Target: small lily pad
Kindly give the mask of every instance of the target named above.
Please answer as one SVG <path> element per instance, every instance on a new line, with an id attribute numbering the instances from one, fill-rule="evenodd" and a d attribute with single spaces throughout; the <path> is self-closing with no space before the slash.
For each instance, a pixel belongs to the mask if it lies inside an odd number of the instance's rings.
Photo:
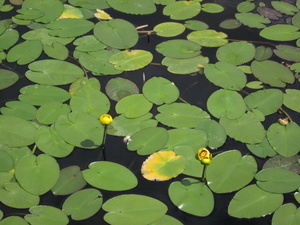
<path id="1" fill-rule="evenodd" d="M 163 22 L 165 23 L 161 23 L 155 26 L 153 29 L 156 33 L 156 35 L 163 37 L 173 37 L 178 35 L 184 32 L 185 30 L 185 26 L 180 23 L 174 22 Z"/>
<path id="2" fill-rule="evenodd" d="M 6 88 L 11 86 L 16 83 L 19 78 L 19 76 L 14 72 L 9 70 L 1 69 L 0 70 L 0 90 L 2 90 Z"/>
<path id="3" fill-rule="evenodd" d="M 226 34 L 222 32 L 218 32 L 214 30 L 208 29 L 206 30 L 194 31 L 189 34 L 188 33 L 187 39 L 191 41 L 195 42 L 202 46 L 209 47 L 218 47 L 227 44 L 228 40 L 226 40 L 227 36 Z"/>
<path id="4" fill-rule="evenodd" d="M 127 79 L 121 78 L 122 77 L 118 77 L 116 78 L 110 79 L 107 83 L 105 87 L 105 91 L 109 98 L 115 101 L 118 101 L 127 96 L 130 95 L 139 93 L 139 89 L 135 83 Z"/>

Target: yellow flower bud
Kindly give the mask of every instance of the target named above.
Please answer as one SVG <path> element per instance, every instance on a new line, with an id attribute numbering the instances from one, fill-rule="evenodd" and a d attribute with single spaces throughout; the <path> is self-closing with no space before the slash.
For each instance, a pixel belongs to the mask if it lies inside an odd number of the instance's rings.
<path id="1" fill-rule="evenodd" d="M 198 151 L 198 158 L 201 162 L 201 163 L 206 165 L 210 164 L 212 156 L 212 154 L 205 148 L 200 148 Z"/>
<path id="2" fill-rule="evenodd" d="M 108 114 L 104 114 L 100 116 L 99 119 L 101 123 L 101 124 L 106 125 L 110 124 L 113 120 L 112 116 Z"/>
<path id="3" fill-rule="evenodd" d="M 279 119 L 278 120 L 279 124 L 280 124 L 284 126 L 285 126 L 289 123 L 289 119 L 287 118 L 282 118 L 284 119 L 281 118 Z"/>

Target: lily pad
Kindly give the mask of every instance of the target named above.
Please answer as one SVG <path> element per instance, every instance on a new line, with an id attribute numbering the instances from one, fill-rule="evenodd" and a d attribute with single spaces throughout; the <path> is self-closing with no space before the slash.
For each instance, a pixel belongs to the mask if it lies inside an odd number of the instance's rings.
<path id="1" fill-rule="evenodd" d="M 277 25 L 272 25 L 261 30 L 259 34 L 260 36 L 269 40 L 280 41 L 291 41 L 300 38 L 300 36 L 299 27 L 287 24 L 275 24 Z"/>
<path id="2" fill-rule="evenodd" d="M 256 5 L 253 3 L 249 1 L 245 1 L 247 2 L 242 2 L 238 4 L 237 9 L 238 12 L 243 13 L 241 12 L 247 13 L 245 12 L 250 12 L 255 9 Z"/>
<path id="3" fill-rule="evenodd" d="M 11 86 L 16 83 L 19 78 L 19 76 L 14 72 L 9 70 L 1 69 L 0 70 L 0 90 L 2 90 L 6 88 Z"/>
<path id="4" fill-rule="evenodd" d="M 93 35 L 87 35 L 80 37 L 76 39 L 73 43 L 76 47 L 75 49 L 78 51 L 89 52 L 93 51 L 97 51 L 104 50 L 107 46 L 102 43 Z"/>
<path id="5" fill-rule="evenodd" d="M 129 0 L 125 1 L 119 0 L 107 0 L 107 3 L 114 9 L 121 12 L 129 14 L 141 14 L 139 15 L 151 14 L 155 12 L 156 11 L 156 7 L 154 3 L 152 1 L 136 0 Z"/>
<path id="6" fill-rule="evenodd" d="M 283 104 L 287 107 L 297 112 L 300 112 L 300 107 L 299 103 L 300 91 L 296 89 L 286 89 L 285 91 L 286 93 L 284 95 Z"/>
<path id="7" fill-rule="evenodd" d="M 228 40 L 226 40 L 227 36 L 227 34 L 220 32 L 215 31 L 215 30 L 208 29 L 206 30 L 194 31 L 189 34 L 188 33 L 187 39 L 196 43 L 202 46 L 209 47 L 218 47 L 227 44 Z"/>
<path id="8" fill-rule="evenodd" d="M 281 206 L 281 207 L 276 210 L 272 218 L 272 224 L 275 225 L 279 225 L 285 223 L 283 224 L 290 225 L 295 225 L 298 223 L 300 223 L 300 212 L 299 207 L 297 210 L 297 207 L 292 203 L 288 203 Z"/>
<path id="9" fill-rule="evenodd" d="M 222 21 L 219 25 L 221 28 L 226 29 L 235 29 L 240 27 L 241 25 L 242 27 L 242 23 L 241 23 L 236 19 L 229 19 Z"/>
<path id="10" fill-rule="evenodd" d="M 116 101 L 118 101 L 127 96 L 130 95 L 139 93 L 139 89 L 135 83 L 127 79 L 121 78 L 122 77 L 118 77 L 116 78 L 110 79 L 107 83 L 105 87 L 105 91 L 108 97 L 113 100 Z"/>
<path id="11" fill-rule="evenodd" d="M 254 28 L 256 28 L 261 29 L 266 27 L 265 23 L 266 24 L 272 23 L 271 22 L 269 19 L 257 14 L 249 12 L 245 12 L 243 13 L 237 13 L 235 14 L 235 18 L 241 23 L 244 25 Z"/>
<path id="12" fill-rule="evenodd" d="M 283 59 L 289 61 L 299 62 L 300 60 L 300 49 L 293 46 L 287 45 L 278 45 L 277 44 L 276 49 L 272 50 L 274 51 L 274 54 Z"/>
<path id="13" fill-rule="evenodd" d="M 0 150 L 0 172 L 8 172 L 12 169 L 14 168 L 14 161 L 11 155 L 7 152 L 3 150 Z"/>
<path id="14" fill-rule="evenodd" d="M 287 2 L 276 1 L 272 1 L 271 4 L 274 9 L 284 14 L 289 15 L 293 15 L 299 11 L 299 9 L 295 6 Z"/>
<path id="15" fill-rule="evenodd" d="M 49 102 L 44 104 L 37 110 L 36 114 L 36 118 L 38 121 L 39 122 L 43 124 L 51 124 L 55 123 L 56 119 L 60 116 L 62 115 L 66 115 L 70 113 L 70 109 L 69 105 L 65 104 L 61 104 L 63 103 L 56 101 L 52 101 L 54 102 Z"/>
<path id="16" fill-rule="evenodd" d="M 94 77 L 89 78 L 85 77 L 83 77 L 78 79 L 70 85 L 69 90 L 70 95 L 72 96 L 79 90 L 84 87 L 88 87 L 93 88 L 100 91 L 101 85 L 99 81 L 99 80 Z"/>
<path id="17" fill-rule="evenodd" d="M 150 225 L 158 225 L 162 224 L 167 225 L 183 225 L 179 220 L 175 219 L 175 218 L 168 215 L 165 215 L 163 216 L 154 222 L 149 224 Z"/>
<path id="18" fill-rule="evenodd" d="M 299 174 L 300 170 L 300 166 L 298 162 L 298 161 L 300 158 L 299 154 L 291 157 L 284 157 L 280 155 L 274 155 L 274 156 L 266 161 L 263 166 L 263 169 L 274 168 L 280 168 L 288 170 L 293 172 L 297 174 Z"/>
<path id="19" fill-rule="evenodd" d="M 4 219 L 0 221 L 0 225 L 8 225 L 12 224 L 17 225 L 28 225 L 28 223 L 22 218 L 18 216 L 11 216 L 7 217 Z"/>
<path id="20" fill-rule="evenodd" d="M 208 26 L 205 22 L 197 20 L 187 20 L 186 22 L 185 20 L 184 26 L 189 29 L 194 30 L 205 30 L 209 28 L 209 24 Z"/>
<path id="21" fill-rule="evenodd" d="M 223 11 L 224 11 L 223 5 L 222 7 L 220 4 L 212 3 L 205 3 L 201 5 L 201 10 L 208 13 L 219 13 Z"/>
<path id="22" fill-rule="evenodd" d="M 18 31 L 17 31 L 13 29 L 9 29 L 7 30 L 1 34 L 0 39 L 0 51 L 6 50 L 13 46 L 19 39 L 19 35 Z"/>
<path id="23" fill-rule="evenodd" d="M 163 37 L 173 37 L 178 35 L 184 32 L 185 30 L 185 26 L 180 23 L 174 22 L 164 22 L 155 26 L 153 29 L 156 33 L 156 35 Z"/>
<path id="24" fill-rule="evenodd" d="M 167 5 L 163 10 L 163 14 L 169 16 L 170 16 L 171 19 L 176 20 L 184 20 L 189 19 L 197 15 L 198 15 L 201 10 L 201 5 L 199 2 L 193 1 L 177 1 Z"/>
<path id="25" fill-rule="evenodd" d="M 64 60 L 68 57 L 69 53 L 69 52 L 68 48 L 64 45 L 58 42 L 54 42 L 50 45 L 44 44 L 44 51 L 49 57 L 60 60 Z"/>
<path id="26" fill-rule="evenodd" d="M 271 146 L 268 141 L 267 138 L 263 138 L 265 139 L 260 143 L 254 144 L 248 144 L 246 145 L 249 150 L 255 155 L 262 158 L 271 157 L 277 154 Z"/>

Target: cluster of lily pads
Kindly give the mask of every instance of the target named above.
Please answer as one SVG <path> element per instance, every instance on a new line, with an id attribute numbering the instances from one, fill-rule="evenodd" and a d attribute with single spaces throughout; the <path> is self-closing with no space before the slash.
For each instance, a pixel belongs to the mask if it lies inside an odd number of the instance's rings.
<path id="1" fill-rule="evenodd" d="M 185 213 L 201 217 L 209 216 L 215 207 L 214 194 L 235 193 L 227 209 L 229 215 L 238 218 L 251 218 L 260 217 L 273 213 L 272 225 L 294 225 L 300 223 L 300 176 L 299 142 L 300 128 L 289 113 L 296 115 L 300 112 L 300 92 L 297 88 L 300 69 L 300 1 L 271 1 L 269 5 L 254 1 L 240 1 L 235 16 L 220 23 L 220 30 L 233 29 L 245 26 L 260 30 L 259 34 L 267 42 L 254 42 L 230 39 L 226 33 L 213 29 L 197 18 L 204 13 L 221 13 L 224 9 L 221 2 L 217 3 L 201 0 L 186 1 L 164 0 L 61 0 L 0 0 L 1 15 L 16 8 L 12 17 L 0 20 L 0 90 L 5 89 L 27 78 L 32 84 L 22 87 L 18 99 L 7 101 L 0 111 L 0 203 L 18 209 L 29 209 L 29 213 L 22 217 L 15 215 L 9 216 L 0 211 L 0 225 L 12 224 L 19 225 L 67 225 L 71 220 L 80 221 L 93 216 L 102 209 L 107 212 L 103 219 L 109 224 L 117 225 L 150 224 L 183 224 L 179 220 L 167 215 L 168 206 L 160 200 L 141 194 L 121 194 L 104 201 L 101 190 L 117 192 L 135 189 L 139 183 L 137 175 L 123 165 L 113 162 L 109 158 L 92 162 L 84 171 L 77 165 L 61 168 L 56 159 L 70 157 L 77 148 L 86 149 L 86 155 L 92 149 L 110 151 L 104 148 L 106 135 L 125 137 L 127 150 L 148 157 L 140 167 L 144 178 L 152 181 L 163 181 L 175 178 L 168 188 L 168 195 L 173 204 Z M 180 89 L 170 80 L 156 75 L 146 80 L 140 90 L 134 82 L 124 78 L 112 76 L 140 70 L 141 75 L 148 66 L 158 66 L 152 51 L 156 51 L 164 57 L 159 66 L 165 66 L 169 73 L 182 75 L 195 74 L 218 87 L 207 99 L 207 112 L 197 105 L 189 104 L 180 97 Z M 151 27 L 133 23 L 121 18 L 114 18 L 114 12 L 137 15 L 149 15 L 155 12 L 161 6 L 163 15 L 170 18 L 170 22 L 163 22 Z M 149 36 L 157 35 L 164 40 L 151 51 L 134 48 L 145 34 Z M 60 208 L 39 204 L 43 195 L 50 192 L 54 195 L 67 195 Z M 224 144 L 231 139 L 243 143 L 250 152 L 244 156 L 239 149 L 223 149 Z M 214 155 L 209 165 L 204 165 L 197 157 L 198 149 L 209 148 Z M 201 48 L 215 51 L 216 62 L 210 62 L 210 57 L 202 55 Z M 110 124 L 102 124 L 98 118 L 107 113 L 115 116 Z M 12 69 L 11 65 L 28 66 L 25 77 Z M 295 201 L 283 204 L 285 193 L 294 193 Z M 111 76 L 105 86 L 101 85 L 101 76 Z M 257 158 L 267 159 L 262 168 L 258 167 Z"/>

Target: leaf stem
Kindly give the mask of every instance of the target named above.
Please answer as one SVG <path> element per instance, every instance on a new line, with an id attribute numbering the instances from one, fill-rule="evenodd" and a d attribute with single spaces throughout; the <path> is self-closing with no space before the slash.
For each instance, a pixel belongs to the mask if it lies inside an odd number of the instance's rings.
<path id="1" fill-rule="evenodd" d="M 37 147 L 36 143 L 33 147 L 32 152 L 32 154 L 34 154 L 37 148 Z"/>
<path id="2" fill-rule="evenodd" d="M 208 165 L 204 164 L 203 170 L 202 173 L 201 182 L 206 182 L 206 170 Z"/>
<path id="3" fill-rule="evenodd" d="M 290 122 L 293 122 L 292 118 L 291 118 L 287 112 L 281 108 L 279 109 L 278 110 L 279 113 L 283 113 L 288 119 Z"/>
<path id="4" fill-rule="evenodd" d="M 180 100 L 185 103 L 187 104 L 191 104 L 189 103 L 185 100 L 183 98 L 179 97 L 179 101 Z"/>
<path id="5" fill-rule="evenodd" d="M 104 133 L 102 143 L 100 147 L 101 149 L 101 153 L 103 161 L 106 161 L 105 146 L 106 137 L 107 133 L 106 131 L 107 125 L 104 125 Z"/>

